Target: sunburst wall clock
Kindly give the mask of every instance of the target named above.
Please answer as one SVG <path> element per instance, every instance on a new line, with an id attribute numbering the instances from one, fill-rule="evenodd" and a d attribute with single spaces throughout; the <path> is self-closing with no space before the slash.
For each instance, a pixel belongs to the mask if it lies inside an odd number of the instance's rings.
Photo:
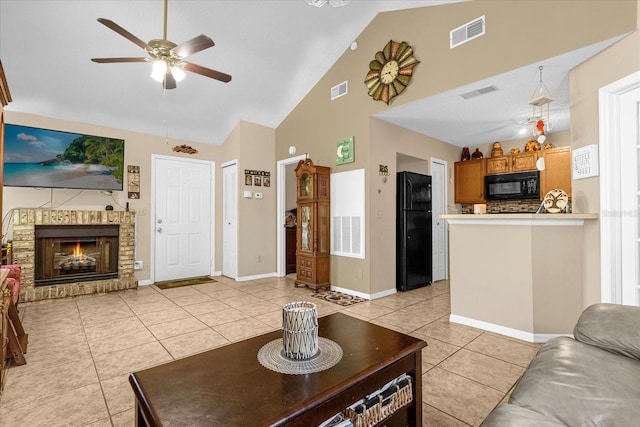
<path id="1" fill-rule="evenodd" d="M 368 94 L 376 101 L 380 100 L 388 104 L 396 96 L 402 93 L 411 80 L 414 67 L 420 63 L 413 55 L 413 49 L 408 43 L 404 41 L 400 43 L 390 40 L 383 49 L 375 54 L 375 59 L 370 62 L 369 69 L 364 81 L 368 89 Z"/>

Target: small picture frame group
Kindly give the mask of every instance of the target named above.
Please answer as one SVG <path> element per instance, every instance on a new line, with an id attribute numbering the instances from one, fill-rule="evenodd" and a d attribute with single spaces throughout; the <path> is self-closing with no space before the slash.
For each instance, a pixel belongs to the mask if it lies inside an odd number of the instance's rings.
<path id="1" fill-rule="evenodd" d="M 257 186 L 270 187 L 270 171 L 265 171 L 251 170 L 245 169 L 245 186 Z"/>
<path id="2" fill-rule="evenodd" d="M 140 167 L 133 165 L 127 165 L 128 197 L 130 199 L 140 199 Z"/>

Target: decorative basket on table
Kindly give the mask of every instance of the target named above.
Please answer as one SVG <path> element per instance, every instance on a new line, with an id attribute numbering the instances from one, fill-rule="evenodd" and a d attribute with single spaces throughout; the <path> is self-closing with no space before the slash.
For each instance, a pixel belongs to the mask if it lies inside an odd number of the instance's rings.
<path id="1" fill-rule="evenodd" d="M 379 423 L 392 415 L 401 408 L 408 405 L 413 401 L 412 378 L 408 375 L 403 375 L 395 380 L 389 385 L 351 406 L 344 411 L 346 417 L 350 419 L 355 427 L 370 427 Z"/>
<path id="2" fill-rule="evenodd" d="M 318 330 L 317 309 L 315 304 L 308 302 L 292 302 L 283 306 L 283 344 L 285 357 L 295 360 L 303 360 L 310 359 L 318 353 Z"/>

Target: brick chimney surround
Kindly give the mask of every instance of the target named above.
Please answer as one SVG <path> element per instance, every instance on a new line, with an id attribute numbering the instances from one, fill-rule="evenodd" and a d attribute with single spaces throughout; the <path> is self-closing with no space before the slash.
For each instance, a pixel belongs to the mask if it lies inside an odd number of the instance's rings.
<path id="1" fill-rule="evenodd" d="M 135 213 L 131 211 L 103 211 L 38 209 L 18 208 L 13 211 L 13 228 L 12 255 L 13 263 L 21 265 L 21 283 L 20 300 L 24 302 L 59 298 L 137 288 L 139 282 L 134 278 L 135 236 Z M 53 285 L 35 286 L 34 280 L 35 242 L 35 225 L 119 225 L 118 278 L 90 281 L 77 281 Z"/>

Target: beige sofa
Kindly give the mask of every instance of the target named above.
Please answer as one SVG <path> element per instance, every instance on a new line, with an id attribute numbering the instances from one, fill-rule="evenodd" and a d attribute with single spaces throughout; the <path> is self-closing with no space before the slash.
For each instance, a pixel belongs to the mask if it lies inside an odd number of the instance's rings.
<path id="1" fill-rule="evenodd" d="M 571 426 L 640 426 L 640 307 L 634 307 L 610 304 L 596 304 L 586 309 L 579 318 L 574 330 L 574 339 L 566 337 L 555 338 L 544 344 L 514 388 L 508 403 L 498 407 L 486 418 L 483 425 L 487 427 L 516 426 L 520 427 Z"/>

